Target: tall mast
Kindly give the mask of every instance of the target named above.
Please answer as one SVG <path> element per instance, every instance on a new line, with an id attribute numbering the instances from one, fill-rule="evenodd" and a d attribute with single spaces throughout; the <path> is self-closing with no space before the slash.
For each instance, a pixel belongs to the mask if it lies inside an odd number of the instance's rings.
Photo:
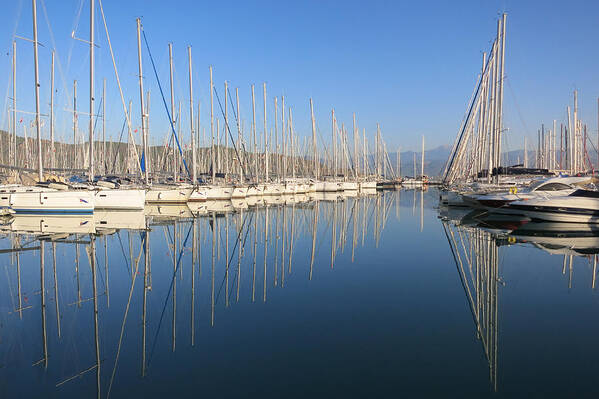
<path id="1" fill-rule="evenodd" d="M 256 184 L 259 181 L 258 176 L 258 160 L 257 149 L 256 128 L 255 105 L 255 97 L 254 86 L 252 83 L 251 87 L 252 107 L 252 129 L 254 153 L 254 179 Z"/>
<path id="2" fill-rule="evenodd" d="M 105 125 L 105 120 L 106 98 L 106 80 L 104 77 L 103 81 L 102 100 L 102 169 L 105 175 L 107 171 L 106 168 L 106 148 Z"/>
<path id="3" fill-rule="evenodd" d="M 333 160 L 332 158 L 333 164 L 333 174 L 335 178 L 336 176 L 336 170 L 337 166 L 336 159 L 336 138 L 335 129 L 336 131 L 335 120 L 334 110 L 333 108 L 331 114 L 332 120 L 331 118 L 332 124 L 332 154 Z"/>
<path id="4" fill-rule="evenodd" d="M 280 160 L 278 152 L 278 118 L 278 101 L 276 96 L 274 99 L 274 120 L 275 124 L 274 129 L 275 147 L 276 159 L 277 160 L 276 171 L 277 181 L 279 181 L 280 167 Z"/>
<path id="5" fill-rule="evenodd" d="M 568 159 L 568 167 L 570 171 L 570 173 L 574 173 L 572 161 L 572 126 L 571 119 L 570 106 L 567 106 L 567 116 L 568 122 L 566 138 L 567 141 L 566 152 Z"/>
<path id="6" fill-rule="evenodd" d="M 214 142 L 214 124 L 213 91 L 213 83 L 212 70 L 212 66 L 209 67 L 210 75 L 210 117 L 211 139 L 211 158 L 212 180 L 213 185 L 215 181 L 215 165 Z"/>
<path id="7" fill-rule="evenodd" d="M 39 89 L 40 85 L 39 82 L 38 59 L 38 51 L 37 28 L 37 23 L 36 0 L 32 0 L 33 28 L 33 36 L 34 58 L 34 66 L 35 88 L 36 114 L 36 127 L 38 146 L 38 177 L 39 181 L 43 181 L 42 147 L 41 137 L 40 114 Z"/>
<path id="8" fill-rule="evenodd" d="M 50 147 L 51 155 L 51 168 L 55 168 L 55 157 L 54 134 L 54 65 L 55 51 L 53 50 L 51 54 L 51 83 L 50 106 L 50 133 L 51 149 Z"/>
<path id="9" fill-rule="evenodd" d="M 487 182 L 491 183 L 493 169 L 494 165 L 495 149 L 495 121 L 496 109 L 495 105 L 496 97 L 496 78 L 496 65 L 498 42 L 498 36 L 493 44 L 490 62 L 492 61 L 492 65 L 490 67 L 489 75 L 491 80 L 491 84 L 489 96 L 489 104 L 490 110 L 489 123 L 490 127 L 489 132 L 489 148 L 488 167 Z M 499 25 L 498 27 L 498 33 L 499 31 Z"/>
<path id="10" fill-rule="evenodd" d="M 244 182 L 243 168 L 241 156 L 242 142 L 242 134 L 240 124 L 240 107 L 239 92 L 237 87 L 235 90 L 236 95 L 237 115 L 238 142 L 239 155 L 238 159 L 239 165 L 239 171 L 240 181 L 242 185 Z"/>
<path id="11" fill-rule="evenodd" d="M 192 65 L 191 46 L 188 46 L 189 72 L 189 80 L 190 102 L 190 121 L 191 135 L 192 157 L 192 175 L 193 185 L 197 184 L 196 146 L 195 139 L 194 127 L 193 116 L 194 112 L 193 107 L 193 95 L 192 72 Z"/>
<path id="12" fill-rule="evenodd" d="M 269 164 L 268 145 L 267 122 L 267 109 L 266 102 L 267 98 L 266 91 L 266 84 L 264 81 L 263 86 L 263 99 L 264 107 L 263 111 L 264 115 L 264 135 L 265 157 L 265 183 L 268 183 L 269 179 Z"/>
<path id="13" fill-rule="evenodd" d="M 572 140 L 572 147 L 574 152 L 572 158 L 574 167 L 573 168 L 573 173 L 579 172 L 578 171 L 578 129 L 578 107 L 577 94 L 577 90 L 574 90 L 574 104 L 573 115 L 572 136 L 571 134 Z"/>
<path id="14" fill-rule="evenodd" d="M 173 125 L 173 129 L 178 120 L 175 120 L 175 114 L 174 91 L 173 73 L 172 52 L 172 43 L 168 43 L 169 55 L 169 59 L 170 81 L 170 87 L 171 109 L 171 121 Z M 173 164 L 174 182 L 177 182 L 178 178 L 177 168 L 178 164 L 177 159 L 177 152 L 175 146 L 176 146 L 175 142 L 175 138 L 173 136 Z"/>
<path id="15" fill-rule="evenodd" d="M 424 134 L 422 137 L 422 146 L 421 163 L 421 178 L 425 177 L 424 176 Z"/>
<path id="16" fill-rule="evenodd" d="M 381 174 L 380 160 L 381 154 L 381 143 L 380 130 L 380 126 L 377 122 L 377 133 L 376 137 L 377 141 L 376 146 L 376 170 L 377 178 L 380 178 Z"/>
<path id="17" fill-rule="evenodd" d="M 126 166 L 125 171 L 127 171 L 131 170 L 132 162 L 134 156 L 133 154 L 133 150 L 135 147 L 135 141 L 133 136 L 129 134 L 128 139 L 128 141 L 127 146 L 128 150 Z M 128 115 L 132 115 L 132 100 L 129 100 L 128 111 Z"/>
<path id="18" fill-rule="evenodd" d="M 527 144 L 527 139 L 525 135 L 524 140 L 524 159 L 523 164 L 524 162 L 524 168 L 528 168 L 528 161 Z"/>
<path id="19" fill-rule="evenodd" d="M 94 100 L 94 28 L 94 6 L 95 0 L 90 0 L 90 75 L 89 112 L 89 178 L 88 176 L 89 181 L 93 181 L 94 177 L 94 154 L 93 131 Z"/>
<path id="20" fill-rule="evenodd" d="M 365 178 L 368 173 L 367 168 L 367 147 L 366 136 L 365 127 L 363 130 L 363 175 Z"/>
<path id="21" fill-rule="evenodd" d="M 281 119 L 282 125 L 281 123 L 282 137 L 282 158 L 283 168 L 282 175 L 284 179 L 286 176 L 287 170 L 286 147 L 286 141 L 285 139 L 286 135 L 285 122 L 285 98 L 286 97 L 282 96 Z"/>
<path id="22" fill-rule="evenodd" d="M 13 50 L 12 59 L 13 68 L 12 73 L 13 85 L 12 112 L 13 146 L 12 152 L 13 158 L 13 166 L 17 166 L 17 158 L 16 147 L 17 149 L 16 140 L 16 132 L 17 128 L 16 127 L 17 120 L 16 97 L 16 41 L 13 40 L 12 47 Z"/>
<path id="23" fill-rule="evenodd" d="M 227 136 L 228 124 L 228 103 L 227 99 L 228 95 L 228 83 L 225 79 L 224 84 L 224 112 L 225 116 L 224 116 L 223 139 L 223 150 L 225 150 L 225 156 L 230 153 L 226 150 Z M 226 168 L 225 170 L 225 174 L 229 171 L 229 164 L 226 156 L 225 161 Z M 219 155 L 219 168 L 220 166 L 221 159 Z"/>
<path id="24" fill-rule="evenodd" d="M 145 113 L 144 111 L 145 117 L 145 130 L 143 131 L 144 135 L 144 157 L 146 170 L 148 175 L 148 179 L 151 172 L 151 153 L 149 139 L 149 124 L 150 102 L 150 90 L 146 91 Z"/>
<path id="25" fill-rule="evenodd" d="M 311 97 L 309 101 L 310 103 L 311 120 L 312 128 L 312 139 L 313 145 L 314 167 L 314 175 L 316 180 L 317 180 L 319 176 L 318 169 L 317 146 L 316 138 L 315 123 L 313 107 L 313 102 Z"/>
<path id="26" fill-rule="evenodd" d="M 342 157 L 340 153 L 340 168 L 343 173 L 343 178 L 345 182 L 347 179 L 347 163 L 346 150 L 345 129 L 343 121 L 341 124 L 341 128 L 339 130 L 339 137 L 340 151 L 343 155 Z"/>
<path id="27" fill-rule="evenodd" d="M 145 125 L 144 120 L 145 112 L 144 101 L 143 78 L 142 68 L 141 43 L 141 25 L 140 18 L 136 18 L 137 30 L 137 35 L 138 57 L 138 70 L 139 74 L 138 79 L 139 79 L 140 99 L 141 124 L 143 143 L 144 150 L 144 154 L 143 158 L 144 164 L 142 165 L 144 172 L 144 176 L 145 184 L 149 184 L 149 179 L 147 165 L 147 159 L 148 155 L 146 151 L 147 143 L 145 132 Z"/>
<path id="28" fill-rule="evenodd" d="M 73 144 L 73 166 L 74 168 L 78 167 L 77 162 L 77 136 L 76 138 L 77 132 L 78 123 L 77 106 L 77 80 L 74 80 L 73 87 Z"/>
<path id="29" fill-rule="evenodd" d="M 357 153 L 357 149 L 358 145 L 357 142 L 357 129 L 356 122 L 355 113 L 353 113 L 353 134 L 354 148 L 353 163 L 354 175 L 357 182 L 358 175 L 358 171 L 357 173 L 358 168 Z"/>
<path id="30" fill-rule="evenodd" d="M 399 179 L 401 179 L 401 147 L 398 147 L 397 158 L 397 167 L 398 169 L 397 174 Z"/>
<path id="31" fill-rule="evenodd" d="M 556 168 L 556 142 L 555 144 L 556 136 L 556 129 L 557 125 L 556 124 L 556 120 L 553 120 L 553 121 L 552 143 L 552 144 L 550 156 L 551 161 L 550 168 L 553 170 L 557 169 Z"/>
<path id="32" fill-rule="evenodd" d="M 295 166 L 293 142 L 293 129 L 292 110 L 290 106 L 289 111 L 289 132 L 290 142 L 289 140 L 290 146 L 290 154 L 292 166 L 292 178 L 295 179 Z"/>
<path id="33" fill-rule="evenodd" d="M 479 100 L 479 105 L 478 116 L 479 120 L 477 128 L 478 141 L 477 150 L 475 154 L 476 160 L 476 165 L 475 174 L 479 172 L 483 168 L 484 156 L 484 136 L 485 132 L 484 128 L 485 122 L 485 113 L 486 93 L 485 86 L 486 56 L 486 52 L 483 52 L 482 56 L 481 79 L 481 84 L 482 88 L 481 93 L 481 100 Z"/>
<path id="34" fill-rule="evenodd" d="M 501 137 L 503 130 L 503 95 L 504 77 L 505 57 L 505 53 L 506 15 L 504 12 L 502 15 L 501 30 L 501 59 L 499 75 L 499 87 L 498 116 L 498 130 L 497 134 L 498 138 L 497 145 L 498 150 L 497 157 L 497 166 L 500 166 L 501 156 Z M 499 176 L 496 177 L 499 179 Z"/>
<path id="35" fill-rule="evenodd" d="M 216 166 L 216 169 L 221 170 L 220 163 L 220 119 L 216 118 L 216 150 L 214 162 Z"/>

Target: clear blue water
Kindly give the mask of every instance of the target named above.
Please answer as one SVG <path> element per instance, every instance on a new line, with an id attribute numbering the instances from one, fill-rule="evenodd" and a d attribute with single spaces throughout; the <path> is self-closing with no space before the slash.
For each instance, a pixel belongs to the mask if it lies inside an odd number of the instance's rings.
<path id="1" fill-rule="evenodd" d="M 17 253 L 0 252 L 0 391 L 3 397 L 115 397 L 400 397 L 591 397 L 599 392 L 594 376 L 599 372 L 599 297 L 594 286 L 594 236 L 539 244 L 539 240 L 510 236 L 509 230 L 484 228 L 460 221 L 466 211 L 438 210 L 436 189 L 424 193 L 411 191 L 388 192 L 380 196 L 338 201 L 250 208 L 240 212 L 183 219 L 149 218 L 151 232 L 121 230 L 110 234 L 47 236 L 4 234 L 0 240 L 0 250 L 21 247 L 32 249 Z M 145 255 L 146 236 L 149 258 L 146 268 Z M 40 245 L 44 254 L 43 270 L 40 261 Z"/>

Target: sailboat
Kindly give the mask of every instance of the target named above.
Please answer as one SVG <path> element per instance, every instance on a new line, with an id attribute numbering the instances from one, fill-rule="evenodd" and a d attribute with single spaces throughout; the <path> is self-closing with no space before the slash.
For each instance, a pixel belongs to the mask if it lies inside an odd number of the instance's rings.
<path id="1" fill-rule="evenodd" d="M 14 188 L 15 192 L 8 196 L 9 205 L 16 214 L 37 214 L 41 213 L 58 214 L 73 214 L 77 215 L 93 213 L 94 208 L 105 209 L 142 210 L 145 203 L 145 190 L 132 188 L 118 188 L 116 183 L 107 181 L 99 181 L 94 184 L 94 148 L 93 127 L 94 103 L 94 16 L 95 8 L 92 0 L 90 10 L 90 104 L 89 139 L 89 164 L 88 168 L 89 184 L 77 186 L 70 186 L 66 184 L 52 183 L 45 184 L 42 188 Z M 38 178 L 41 183 L 43 179 L 43 165 L 42 161 L 39 102 L 39 82 L 37 48 L 37 27 L 36 0 L 33 4 L 34 34 L 34 40 L 36 112 L 36 120 L 38 147 Z M 6 197 L 1 200 L 6 202 Z"/>
<path id="2" fill-rule="evenodd" d="M 92 193 L 84 190 L 72 191 L 63 191 L 50 189 L 37 192 L 34 191 L 16 192 L 10 194 L 8 199 L 10 208 L 17 214 L 36 214 L 45 213 L 66 215 L 71 214 L 77 215 L 93 213 L 94 207 L 93 197 Z M 33 23 L 34 74 L 35 84 L 35 99 L 36 103 L 35 122 L 37 132 L 38 154 L 38 180 L 43 181 L 42 145 L 41 136 L 40 112 L 38 56 L 37 19 L 36 0 L 34 0 L 32 9 Z M 89 126 L 93 127 L 91 121 Z M 91 30 L 93 33 L 93 25 Z M 91 47 L 93 50 L 93 43 Z"/>
<path id="3" fill-rule="evenodd" d="M 424 135 L 422 138 L 421 168 L 420 176 L 417 176 L 416 165 L 416 155 L 414 152 L 414 177 L 409 177 L 401 181 L 402 186 L 413 187 L 422 187 L 428 183 L 428 177 L 424 175 Z"/>

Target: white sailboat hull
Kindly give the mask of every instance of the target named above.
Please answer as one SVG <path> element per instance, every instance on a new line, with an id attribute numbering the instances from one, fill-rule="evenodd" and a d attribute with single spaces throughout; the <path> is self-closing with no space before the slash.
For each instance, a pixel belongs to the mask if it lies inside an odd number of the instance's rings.
<path id="1" fill-rule="evenodd" d="M 234 189 L 232 186 L 226 186 L 210 185 L 206 187 L 206 193 L 207 201 L 222 200 L 231 200 Z"/>
<path id="2" fill-rule="evenodd" d="M 205 202 L 207 199 L 207 188 L 204 186 L 199 186 L 194 189 L 190 196 L 188 200 L 188 202 Z"/>
<path id="3" fill-rule="evenodd" d="M 223 213 L 227 212 L 231 212 L 234 210 L 233 205 L 233 203 L 229 200 L 211 200 L 213 201 L 208 201 L 206 204 L 207 208 L 207 212 Z"/>
<path id="4" fill-rule="evenodd" d="M 47 214 L 78 215 L 93 214 L 94 210 L 94 202 L 93 193 L 85 190 L 78 191 L 60 191 L 26 192 L 10 194 L 9 200 L 11 209 L 17 214 Z"/>
<path id="5" fill-rule="evenodd" d="M 151 187 L 146 193 L 146 197 L 145 202 L 150 203 L 173 204 L 186 203 L 189 199 L 192 193 L 193 189 L 192 187 Z"/>
<path id="6" fill-rule="evenodd" d="M 357 191 L 358 189 L 358 183 L 354 182 L 343 182 L 342 185 L 342 189 L 345 191 Z"/>
<path id="7" fill-rule="evenodd" d="M 146 191 L 139 189 L 107 189 L 105 190 L 98 190 L 94 192 L 94 208 L 97 209 L 124 210 L 143 210 L 145 205 L 146 197 Z"/>
<path id="8" fill-rule="evenodd" d="M 147 216 L 153 217 L 156 220 L 166 219 L 185 218 L 189 218 L 193 216 L 191 211 L 189 207 L 185 204 L 152 204 L 145 207 L 144 213 Z"/>
<path id="9" fill-rule="evenodd" d="M 145 218 L 145 214 L 143 210 L 96 210 L 93 217 L 96 230 L 126 229 L 133 230 L 142 230 L 146 228 Z"/>
<path id="10" fill-rule="evenodd" d="M 363 182 L 360 182 L 359 185 L 360 190 L 376 190 L 376 181 L 367 181 Z"/>
<path id="11" fill-rule="evenodd" d="M 44 187 L 30 186 L 26 186 L 15 184 L 11 184 L 9 185 L 4 185 L 0 186 L 0 208 L 10 206 L 10 195 L 13 193 L 32 192 L 55 191 L 57 190 L 49 189 Z"/>
<path id="12" fill-rule="evenodd" d="M 264 195 L 274 196 L 277 195 L 282 195 L 285 193 L 286 189 L 285 190 L 285 185 L 277 183 L 269 183 L 271 184 L 266 184 L 264 187 Z"/>
<path id="13" fill-rule="evenodd" d="M 249 197 L 262 196 L 263 194 L 263 192 L 264 186 L 260 185 L 252 185 L 248 187 L 248 188 L 246 196 Z"/>
<path id="14" fill-rule="evenodd" d="M 325 181 L 327 182 L 324 182 L 323 192 L 335 192 L 342 191 L 342 186 L 341 182 L 331 182 Z"/>
<path id="15" fill-rule="evenodd" d="M 242 199 L 246 197 L 247 196 L 248 188 L 249 187 L 241 186 L 236 186 L 235 188 L 234 186 L 232 193 L 231 198 L 238 199 Z"/>
<path id="16" fill-rule="evenodd" d="M 95 233 L 94 219 L 92 215 L 74 216 L 66 217 L 63 215 L 16 215 L 10 225 L 12 231 L 27 234 L 55 234 L 59 233 L 74 234 L 88 234 Z"/>
<path id="17" fill-rule="evenodd" d="M 313 193 L 314 192 L 323 192 L 324 190 L 324 185 L 325 183 L 321 181 L 317 181 L 312 183 L 311 182 L 309 192 Z"/>

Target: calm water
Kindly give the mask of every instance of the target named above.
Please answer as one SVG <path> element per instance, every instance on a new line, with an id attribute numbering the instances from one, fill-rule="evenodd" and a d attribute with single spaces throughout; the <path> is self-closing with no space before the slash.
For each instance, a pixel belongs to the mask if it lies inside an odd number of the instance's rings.
<path id="1" fill-rule="evenodd" d="M 111 228 L 111 224 L 142 228 L 146 219 L 135 214 L 106 215 L 107 223 L 84 219 L 70 222 L 45 221 L 46 236 L 4 234 L 0 240 L 0 389 L 3 397 L 233 397 L 424 397 L 536 397 L 594 396 L 599 390 L 594 378 L 599 371 L 599 297 L 595 288 L 595 255 L 599 242 L 594 231 L 563 239 L 515 236 L 504 229 L 481 227 L 462 218 L 468 211 L 437 209 L 438 191 L 396 191 L 366 198 L 266 206 L 191 218 L 188 209 L 153 209 L 148 220 L 150 231 Z M 40 227 L 40 219 L 13 221 L 20 224 Z M 61 229 L 80 231 L 78 235 L 50 234 Z M 164 215 L 170 213 L 183 215 L 177 221 Z M 84 234 L 98 224 L 97 234 Z M 20 252 L 7 252 L 12 248 L 25 248 Z"/>

